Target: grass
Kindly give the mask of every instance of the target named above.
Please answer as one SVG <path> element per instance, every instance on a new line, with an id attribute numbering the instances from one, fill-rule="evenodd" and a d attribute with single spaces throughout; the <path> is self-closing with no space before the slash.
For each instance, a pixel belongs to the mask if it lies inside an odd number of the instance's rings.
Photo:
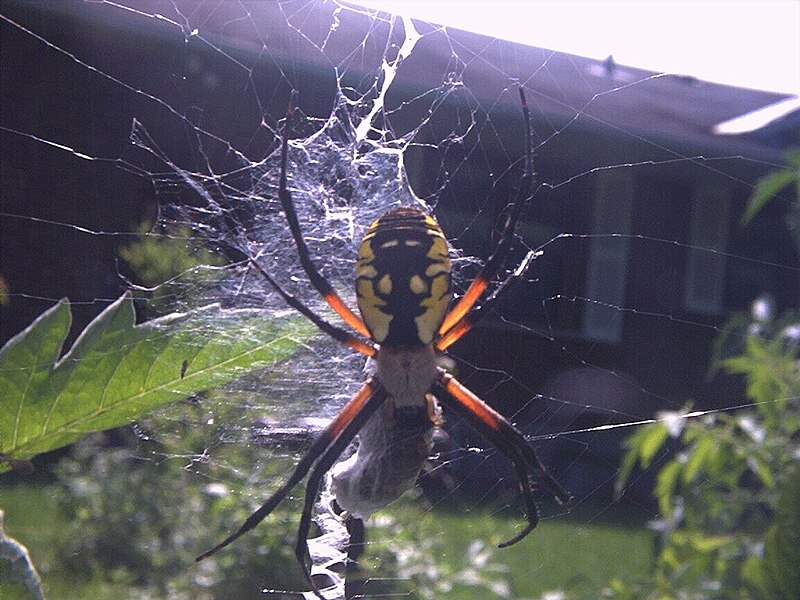
<path id="1" fill-rule="evenodd" d="M 578 523 L 568 517 L 544 521 L 522 542 L 510 547 L 496 550 L 496 555 L 509 569 L 514 599 L 538 597 L 545 592 L 579 584 L 599 590 L 614 577 L 626 579 L 646 574 L 652 566 L 653 544 L 652 533 L 641 528 L 632 528 L 596 523 Z M 498 517 L 482 514 L 472 526 L 471 536 L 497 541 L 497 529 L 507 530 L 507 523 L 498 523 Z M 455 550 L 466 547 L 464 541 L 454 541 L 458 537 L 463 537 L 463 517 L 449 516 L 452 521 L 445 529 L 449 545 Z"/>
<path id="2" fill-rule="evenodd" d="M 515 600 L 538 598 L 546 592 L 566 588 L 575 588 L 601 590 L 612 578 L 645 580 L 653 565 L 655 533 L 645 528 L 641 515 L 632 515 L 618 509 L 605 512 L 602 519 L 577 511 L 555 518 L 545 518 L 526 539 L 510 547 L 499 549 L 496 545 L 513 536 L 520 524 L 518 514 L 492 513 L 487 510 L 464 512 L 440 511 L 419 515 L 419 509 L 409 504 L 398 509 L 397 522 L 419 527 L 442 537 L 445 556 L 439 556 L 438 560 L 464 563 L 468 549 L 475 541 L 483 543 L 493 551 L 492 560 L 507 569 L 511 597 Z M 475 589 L 464 586 L 444 595 L 435 596 L 453 600 L 476 598 Z"/>
<path id="3" fill-rule="evenodd" d="M 54 509 L 54 503 L 51 495 L 52 487 L 44 484 L 17 484 L 10 486 L 0 484 L 0 507 L 5 513 L 5 533 L 27 547 L 42 580 L 42 585 L 47 599 L 57 598 L 61 600 L 85 600 L 91 598 L 126 598 L 130 596 L 124 586 L 99 579 L 87 581 L 72 581 L 60 567 L 58 554 L 50 542 L 55 532 L 59 532 L 61 521 L 59 515 Z M 0 598 L 11 600 L 29 600 L 34 597 L 24 587 L 0 580 Z"/>
<path id="4" fill-rule="evenodd" d="M 491 563 L 502 567 L 501 579 L 510 584 L 510 597 L 516 600 L 537 598 L 547 591 L 578 585 L 598 590 L 615 577 L 626 579 L 645 576 L 652 567 L 654 534 L 643 527 L 640 520 L 623 515 L 623 524 L 604 517 L 604 521 L 574 512 L 557 518 L 544 519 L 524 541 L 508 548 L 496 549 L 497 544 L 512 535 L 519 524 L 517 515 L 491 513 L 483 510 L 471 511 L 425 510 L 423 502 L 406 497 L 391 509 L 399 528 L 413 528 L 419 538 L 432 537 L 437 541 L 435 563 L 442 569 L 457 574 L 453 579 L 461 582 L 472 566 L 467 551 L 476 540 L 492 548 Z M 98 579 L 87 582 L 72 581 L 60 567 L 58 554 L 49 542 L 60 527 L 60 517 L 53 509 L 52 488 L 46 485 L 0 486 L 0 507 L 6 511 L 6 533 L 28 547 L 42 577 L 48 597 L 69 600 L 81 598 L 132 598 L 134 591 L 122 583 L 108 583 Z M 456 585 L 450 592 L 435 592 L 436 599 L 456 600 L 476 598 L 476 591 L 487 588 Z M 6 587 L 0 584 L 0 597 L 23 598 Z M 480 598 L 503 597 L 481 591 Z"/>
<path id="5" fill-rule="evenodd" d="M 80 598 L 106 598 L 111 590 L 101 582 L 82 583 L 77 587 L 65 579 L 64 574 L 59 572 L 58 558 L 49 543 L 54 531 L 58 531 L 59 518 L 54 508 L 49 492 L 52 488 L 46 485 L 16 484 L 12 486 L 0 485 L 0 508 L 5 512 L 5 534 L 27 547 L 32 560 L 41 577 L 46 598 L 62 598 L 66 600 L 76 600 Z M 0 581 L 0 598 L 18 600 L 28 600 L 33 597 L 25 588 L 7 581 Z"/>

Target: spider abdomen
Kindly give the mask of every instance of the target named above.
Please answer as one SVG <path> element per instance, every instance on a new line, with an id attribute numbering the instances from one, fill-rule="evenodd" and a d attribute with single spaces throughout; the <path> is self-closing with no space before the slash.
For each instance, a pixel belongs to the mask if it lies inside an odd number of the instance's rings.
<path id="1" fill-rule="evenodd" d="M 352 456 L 336 465 L 332 471 L 334 494 L 340 507 L 352 514 L 364 518 L 387 505 L 413 486 L 431 452 L 434 428 L 440 423 L 440 410 L 429 392 L 438 375 L 436 354 L 431 344 L 404 348 L 381 347 L 374 357 L 376 365 L 375 377 L 387 392 L 388 398 L 381 410 L 372 416 L 359 433 L 357 450 Z"/>
<path id="2" fill-rule="evenodd" d="M 384 409 L 373 415 L 359 434 L 357 451 L 352 455 L 332 468 L 332 488 L 338 505 L 352 515 L 364 519 L 392 502 L 414 485 L 433 448 L 433 433 L 436 426 L 436 421 L 427 405 L 399 408 L 390 401 L 384 405 Z"/>
<path id="3" fill-rule="evenodd" d="M 442 230 L 431 216 L 418 209 L 407 207 L 400 207 L 389 211 L 371 224 L 360 246 L 356 266 L 356 288 L 358 305 L 365 323 L 373 339 L 380 344 L 398 347 L 430 344 L 435 336 L 451 300 L 449 248 Z"/>

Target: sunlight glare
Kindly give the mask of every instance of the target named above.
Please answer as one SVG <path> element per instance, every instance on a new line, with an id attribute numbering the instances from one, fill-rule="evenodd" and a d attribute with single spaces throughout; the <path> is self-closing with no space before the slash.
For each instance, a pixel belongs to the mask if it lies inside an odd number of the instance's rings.
<path id="1" fill-rule="evenodd" d="M 800 94 L 800 3 L 796 0 L 735 1 L 707 0 L 692 1 L 658 0 L 643 2 L 616 0 L 597 2 L 582 0 L 553 1 L 549 0 L 496 0 L 491 3 L 465 0 L 353 0 L 356 4 L 530 45 L 602 60 L 612 54 L 617 64 L 696 77 L 704 80 L 747 88 L 795 94 Z"/>

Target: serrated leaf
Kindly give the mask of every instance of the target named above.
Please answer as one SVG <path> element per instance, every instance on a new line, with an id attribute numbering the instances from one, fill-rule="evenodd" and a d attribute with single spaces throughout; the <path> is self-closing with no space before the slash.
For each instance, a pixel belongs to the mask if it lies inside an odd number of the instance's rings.
<path id="1" fill-rule="evenodd" d="M 11 462 L 28 460 L 37 454 L 69 444 L 85 434 L 126 424 L 160 406 L 206 389 L 220 386 L 247 373 L 285 360 L 315 332 L 306 321 L 269 320 L 251 311 L 224 311 L 215 306 L 136 325 L 132 300 L 126 295 L 117 300 L 88 325 L 67 353 L 59 359 L 71 322 L 69 304 L 63 300 L 44 313 L 0 350 L 0 472 L 8 469 Z"/>

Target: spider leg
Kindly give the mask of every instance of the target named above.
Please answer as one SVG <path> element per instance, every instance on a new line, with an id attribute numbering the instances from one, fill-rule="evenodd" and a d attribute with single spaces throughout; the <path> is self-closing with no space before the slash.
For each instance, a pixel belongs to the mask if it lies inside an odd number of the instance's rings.
<path id="1" fill-rule="evenodd" d="M 308 538 L 312 520 L 313 509 L 315 504 L 325 475 L 331 468 L 358 432 L 386 399 L 387 393 L 384 388 L 375 383 L 376 388 L 371 397 L 364 405 L 352 418 L 342 432 L 323 452 L 314 466 L 307 481 L 304 502 L 304 506 L 300 521 L 295 549 L 295 555 L 308 582 L 317 596 L 324 599 L 319 589 L 311 577 L 309 562 Z"/>
<path id="2" fill-rule="evenodd" d="M 534 529 L 538 522 L 538 512 L 536 503 L 533 497 L 533 486 L 530 476 L 533 471 L 541 478 L 554 494 L 558 502 L 562 504 L 569 502 L 571 496 L 547 471 L 521 432 L 499 413 L 487 405 L 477 396 L 448 373 L 440 371 L 439 384 L 444 392 L 441 400 L 444 405 L 467 418 L 471 425 L 513 463 L 515 468 L 523 496 L 528 524 L 520 533 L 499 546 L 504 547 L 518 542 Z"/>
<path id="3" fill-rule="evenodd" d="M 526 515 L 528 519 L 528 524 L 521 531 L 511 538 L 499 544 L 498 547 L 503 548 L 514 544 L 520 541 L 530 533 L 538 524 L 539 519 L 538 508 L 533 495 L 533 484 L 528 473 L 523 464 L 519 459 L 512 461 L 517 474 L 520 490 L 523 496 Z"/>
<path id="4" fill-rule="evenodd" d="M 354 396 L 325 428 L 299 463 L 289 478 L 265 503 L 249 516 L 239 529 L 214 547 L 199 555 L 195 560 L 199 561 L 219 551 L 255 527 L 270 514 L 291 490 L 305 475 L 318 459 L 322 460 L 327 456 L 330 449 L 342 446 L 340 453 L 352 439 L 367 419 L 385 399 L 385 391 L 374 379 L 369 378 Z"/>
<path id="5" fill-rule="evenodd" d="M 284 122 L 281 148 L 280 165 L 279 198 L 297 248 L 301 264 L 311 283 L 333 310 L 351 327 L 365 337 L 369 338 L 370 334 L 362 319 L 358 316 L 347 306 L 328 281 L 317 269 L 311 258 L 310 252 L 301 232 L 298 218 L 291 195 L 287 185 L 287 166 L 289 131 L 288 126 L 294 114 L 294 104 L 297 92 L 293 92 L 287 116 Z"/>
<path id="6" fill-rule="evenodd" d="M 465 293 L 445 317 L 438 331 L 439 336 L 444 336 L 464 318 L 490 285 L 492 279 L 500 269 L 510 249 L 515 228 L 523 208 L 531 194 L 533 179 L 533 162 L 532 158 L 530 116 L 523 87 L 519 88 L 526 133 L 526 147 L 524 172 L 515 197 L 511 205 L 511 210 L 503 225 L 499 240 L 493 252 Z"/>
<path id="7" fill-rule="evenodd" d="M 248 261 L 285 301 L 288 305 L 295 309 L 312 322 L 324 332 L 329 335 L 337 341 L 350 348 L 368 356 L 373 356 L 377 349 L 371 344 L 363 341 L 341 328 L 337 327 L 325 320 L 314 312 L 297 298 L 286 290 L 272 277 L 267 272 L 255 259 L 248 257 Z"/>
<path id="8" fill-rule="evenodd" d="M 353 600 L 357 598 L 365 598 L 365 576 L 360 565 L 359 560 L 364 551 L 366 543 L 366 528 L 363 520 L 351 515 L 345 521 L 346 528 L 349 535 L 349 541 L 347 551 L 347 559 L 345 573 L 345 600 Z"/>
<path id="9" fill-rule="evenodd" d="M 531 251 L 514 271 L 507 276 L 495 289 L 489 297 L 482 303 L 472 307 L 455 325 L 435 341 L 435 349 L 441 352 L 445 350 L 473 328 L 480 318 L 489 313 L 507 288 L 515 281 L 524 274 L 530 263 L 536 256 L 535 252 Z"/>

